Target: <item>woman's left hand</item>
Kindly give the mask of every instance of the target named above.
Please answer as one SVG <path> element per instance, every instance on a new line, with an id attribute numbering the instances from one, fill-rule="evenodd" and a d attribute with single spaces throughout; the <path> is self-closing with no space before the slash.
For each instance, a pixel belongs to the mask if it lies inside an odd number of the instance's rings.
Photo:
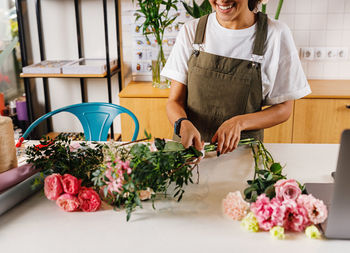
<path id="1" fill-rule="evenodd" d="M 232 152 L 237 147 L 240 140 L 240 136 L 242 129 L 241 122 L 239 121 L 237 117 L 234 117 L 230 119 L 225 121 L 218 129 L 212 139 L 212 143 L 216 143 L 217 141 L 217 151 L 218 157 L 220 154 L 224 154 L 228 152 Z"/>

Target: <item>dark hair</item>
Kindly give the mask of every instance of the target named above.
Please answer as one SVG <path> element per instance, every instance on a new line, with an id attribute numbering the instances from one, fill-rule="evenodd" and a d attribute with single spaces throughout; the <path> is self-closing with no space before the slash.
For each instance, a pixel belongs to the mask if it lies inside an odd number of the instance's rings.
<path id="1" fill-rule="evenodd" d="M 260 0 L 248 0 L 248 7 L 250 11 L 254 11 L 259 3 L 262 1 Z"/>

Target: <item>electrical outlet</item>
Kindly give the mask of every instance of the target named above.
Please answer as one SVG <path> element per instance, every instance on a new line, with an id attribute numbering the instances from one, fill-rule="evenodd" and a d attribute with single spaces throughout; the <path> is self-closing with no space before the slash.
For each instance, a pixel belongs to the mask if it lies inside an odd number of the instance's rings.
<path id="1" fill-rule="evenodd" d="M 326 49 L 326 58 L 329 59 L 334 59 L 338 58 L 338 50 L 339 52 L 338 48 L 332 47 L 330 47 Z"/>
<path id="2" fill-rule="evenodd" d="M 326 48 L 322 47 L 316 47 L 318 48 L 314 48 L 314 59 L 317 60 L 322 60 L 326 58 Z"/>
<path id="3" fill-rule="evenodd" d="M 301 58 L 308 60 L 313 60 L 314 58 L 314 49 L 309 47 L 303 47 L 305 48 L 301 48 Z"/>
<path id="4" fill-rule="evenodd" d="M 340 60 L 347 60 L 348 58 L 348 48 L 339 48 L 337 52 L 337 58 Z"/>

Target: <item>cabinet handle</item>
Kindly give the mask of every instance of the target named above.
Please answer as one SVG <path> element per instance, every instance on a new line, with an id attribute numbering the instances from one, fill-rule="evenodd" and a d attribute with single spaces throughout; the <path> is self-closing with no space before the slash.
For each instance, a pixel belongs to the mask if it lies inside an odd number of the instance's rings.
<path id="1" fill-rule="evenodd" d="M 349 104 L 345 106 L 347 107 L 345 108 L 350 109 L 350 105 Z"/>

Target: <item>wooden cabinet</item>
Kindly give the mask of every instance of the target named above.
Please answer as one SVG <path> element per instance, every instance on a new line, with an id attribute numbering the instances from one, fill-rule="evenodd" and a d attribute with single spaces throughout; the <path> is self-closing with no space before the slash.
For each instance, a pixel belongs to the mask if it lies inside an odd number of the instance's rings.
<path id="1" fill-rule="evenodd" d="M 119 94 L 120 100 L 120 105 L 127 108 L 133 112 L 139 121 L 140 127 L 138 138 L 144 137 L 144 131 L 151 133 L 154 137 L 167 138 L 171 139 L 173 134 L 173 130 L 166 113 L 166 105 L 169 94 L 169 89 L 161 89 L 153 88 L 149 82 L 132 82 Z M 127 114 L 121 114 L 122 141 L 131 141 L 134 130 L 134 124 L 132 119 Z"/>
<path id="2" fill-rule="evenodd" d="M 304 98 L 294 102 L 294 110 L 288 121 L 274 127 L 265 130 L 264 142 L 269 143 L 339 143 L 340 134 L 345 129 L 350 127 L 350 94 L 350 81 L 346 80 L 308 80 L 313 93 Z M 169 93 L 168 89 L 163 90 L 152 88 L 150 82 L 131 82 L 120 94 L 120 104 L 134 112 L 140 123 L 140 131 L 139 138 L 143 136 L 144 129 L 156 137 L 168 138 L 172 138 L 173 130 L 168 120 L 166 113 L 166 104 Z M 134 129 L 133 121 L 126 115 L 122 115 L 122 140 L 126 141 L 130 140 Z"/>
<path id="3" fill-rule="evenodd" d="M 341 132 L 345 129 L 350 127 L 350 110 L 348 107 L 350 104 L 350 99 L 334 99 L 303 99 L 295 101 L 295 109 L 293 129 L 293 143 L 339 143 Z"/>
<path id="4" fill-rule="evenodd" d="M 267 143 L 292 143 L 293 125 L 294 108 L 293 111 L 289 119 L 285 122 L 281 124 L 264 130 L 264 142 Z"/>

